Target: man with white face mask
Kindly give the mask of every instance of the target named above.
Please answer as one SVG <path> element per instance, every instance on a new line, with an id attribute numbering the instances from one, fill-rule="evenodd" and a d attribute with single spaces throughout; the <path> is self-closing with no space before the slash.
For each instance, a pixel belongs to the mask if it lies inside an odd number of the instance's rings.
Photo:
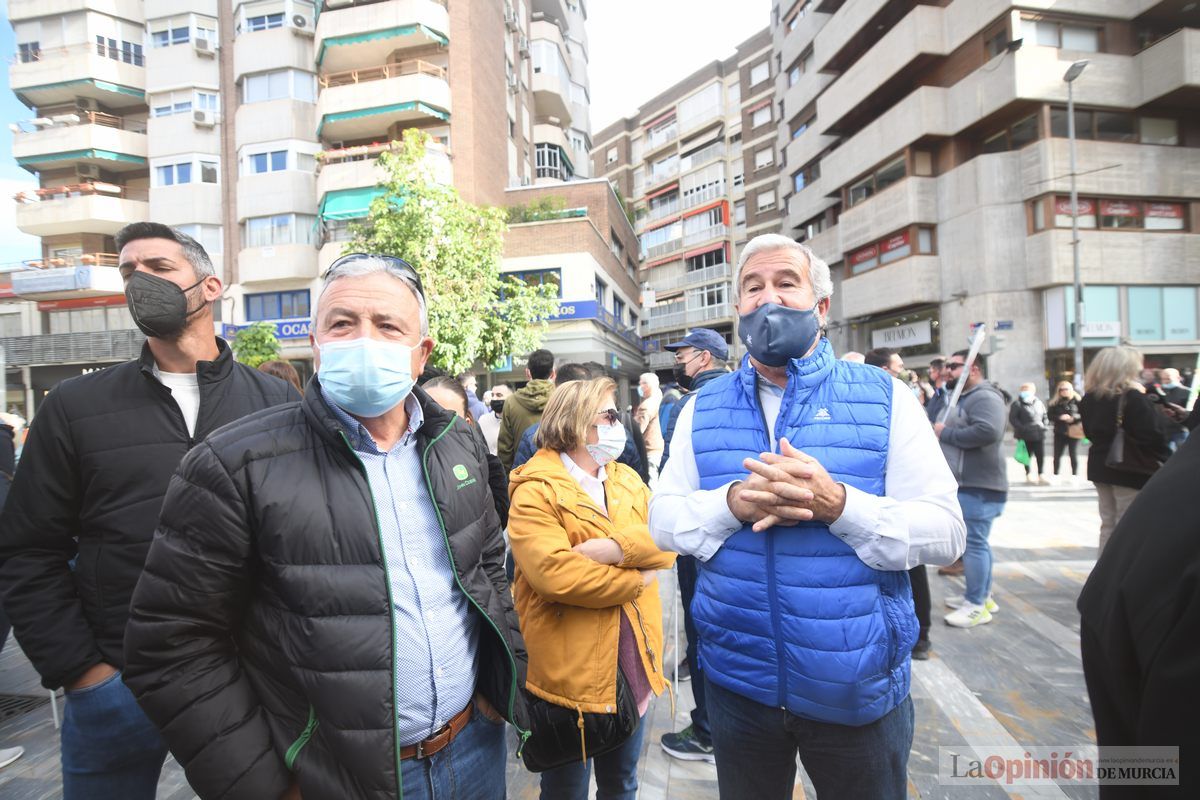
<path id="1" fill-rule="evenodd" d="M 696 556 L 702 563 L 692 604 L 721 798 L 726 800 L 792 797 L 798 754 L 821 797 L 906 798 L 906 765 L 914 731 L 910 694 L 910 653 L 918 633 L 907 569 L 922 563 L 949 564 L 964 550 L 965 529 L 955 496 L 956 485 L 919 404 L 907 386 L 881 370 L 836 359 L 823 333 L 833 287 L 828 267 L 806 247 L 780 235 L 762 235 L 742 248 L 736 279 L 739 336 L 749 352 L 738 371 L 710 381 L 680 413 L 667 462 L 650 506 L 650 530 L 660 547 Z"/>
<path id="2" fill-rule="evenodd" d="M 234 798 L 319 797 L 503 798 L 506 718 L 519 724 L 526 658 L 503 568 L 504 544 L 488 485 L 487 446 L 474 428 L 440 407 L 414 384 L 432 350 L 422 285 L 413 267 L 398 258 L 348 254 L 331 265 L 315 310 L 312 336 L 317 372 L 301 401 L 229 426 L 194 450 L 167 491 L 158 534 L 133 601 L 126 637 L 127 681 L 147 714 L 158 724 L 200 796 Z"/>

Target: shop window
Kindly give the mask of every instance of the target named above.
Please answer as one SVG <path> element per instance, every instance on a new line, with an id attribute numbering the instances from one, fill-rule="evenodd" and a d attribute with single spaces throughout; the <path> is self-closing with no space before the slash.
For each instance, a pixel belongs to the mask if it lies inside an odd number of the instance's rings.
<path id="1" fill-rule="evenodd" d="M 1104 228 L 1142 228 L 1142 208 L 1141 203 L 1135 201 L 1115 200 L 1103 200 L 1099 200 L 1099 227 Z"/>
<path id="2" fill-rule="evenodd" d="M 879 244 L 879 264 L 886 264 L 910 256 L 912 252 L 911 234 L 908 230 L 882 240 Z"/>
<path id="3" fill-rule="evenodd" d="M 1144 227 L 1148 230 L 1184 230 L 1185 205 L 1179 203 L 1165 203 L 1149 202 L 1145 204 Z"/>
<path id="4" fill-rule="evenodd" d="M 866 247 L 861 248 L 849 254 L 846 260 L 850 266 L 852 274 L 858 274 L 873 268 L 879 265 L 879 247 L 875 243 Z"/>
<path id="5" fill-rule="evenodd" d="M 934 237 L 932 228 L 923 226 L 917 228 L 917 252 L 924 254 L 934 254 Z"/>
<path id="6" fill-rule="evenodd" d="M 1078 227 L 1083 228 L 1097 228 L 1096 203 L 1093 199 L 1077 198 L 1077 207 Z M 1055 201 L 1055 226 L 1070 228 L 1072 224 L 1071 200 L 1069 196 L 1058 196 Z"/>

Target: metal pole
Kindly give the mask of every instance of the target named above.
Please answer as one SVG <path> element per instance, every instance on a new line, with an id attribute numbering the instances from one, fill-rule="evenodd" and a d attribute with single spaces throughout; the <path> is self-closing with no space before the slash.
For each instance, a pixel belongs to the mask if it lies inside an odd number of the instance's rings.
<path id="1" fill-rule="evenodd" d="M 1073 285 L 1075 309 L 1074 346 L 1074 385 L 1077 393 L 1083 394 L 1084 354 L 1083 346 L 1084 308 L 1079 248 L 1080 243 L 1078 225 L 1078 203 L 1076 181 L 1076 145 L 1073 94 L 1073 81 L 1068 79 L 1068 128 L 1070 171 L 1070 185 L 1072 232 L 1073 274 Z"/>

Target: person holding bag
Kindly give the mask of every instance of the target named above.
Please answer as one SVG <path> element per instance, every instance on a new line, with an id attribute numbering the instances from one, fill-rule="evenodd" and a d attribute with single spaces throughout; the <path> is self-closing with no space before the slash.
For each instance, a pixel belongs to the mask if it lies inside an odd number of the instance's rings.
<path id="1" fill-rule="evenodd" d="M 1078 464 L 1077 451 L 1078 443 L 1084 436 L 1079 406 L 1080 398 L 1069 381 L 1060 381 L 1056 388 L 1055 395 L 1050 404 L 1048 412 L 1053 424 L 1053 473 L 1057 477 L 1062 456 L 1064 451 L 1068 452 L 1072 477 L 1077 476 Z"/>
<path id="2" fill-rule="evenodd" d="M 1099 548 L 1101 554 L 1118 522 L 1150 476 L 1169 456 L 1165 419 L 1146 397 L 1145 388 L 1138 379 L 1143 366 L 1143 356 L 1133 347 L 1121 346 L 1102 349 L 1093 359 L 1085 374 L 1085 394 L 1079 405 L 1085 435 L 1092 442 L 1088 457 L 1087 477 L 1097 488 L 1101 521 Z"/>
<path id="3" fill-rule="evenodd" d="M 1044 440 L 1048 422 L 1046 407 L 1036 395 L 1036 386 L 1031 383 L 1021 384 L 1019 396 L 1010 406 L 1009 421 L 1019 442 L 1025 445 L 1026 455 L 1022 460 L 1019 449 L 1016 457 L 1024 466 L 1027 484 L 1049 485 L 1045 476 L 1044 461 Z M 1032 475 L 1032 464 L 1035 460 L 1038 476 L 1036 480 Z"/>
<path id="4" fill-rule="evenodd" d="M 591 766 L 595 762 L 598 797 L 632 799 L 637 793 L 637 766 L 644 730 L 642 719 L 652 698 L 667 687 L 662 664 L 662 612 L 656 570 L 671 568 L 676 556 L 656 547 L 647 528 L 649 490 L 633 470 L 614 461 L 624 448 L 625 434 L 616 406 L 613 380 L 571 381 L 556 388 L 545 408 L 537 435 L 538 453 L 511 474 L 509 533 L 515 564 L 514 597 L 529 658 L 527 693 L 532 733 L 522 752 L 527 767 L 542 772 L 541 797 L 550 800 L 582 800 L 587 797 Z"/>

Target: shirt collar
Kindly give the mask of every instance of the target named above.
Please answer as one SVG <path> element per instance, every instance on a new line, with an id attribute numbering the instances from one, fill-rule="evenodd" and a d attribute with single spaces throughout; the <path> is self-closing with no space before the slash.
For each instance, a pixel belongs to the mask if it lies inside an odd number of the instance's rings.
<path id="1" fill-rule="evenodd" d="M 345 432 L 353 449 L 371 453 L 381 453 L 367 429 L 356 419 L 339 406 L 322 386 L 321 391 L 322 397 Z M 423 410 L 415 395 L 410 392 L 404 400 L 405 408 L 408 413 L 408 426 L 405 433 L 397 443 L 396 447 L 405 446 L 424 423 Z"/>
<path id="2" fill-rule="evenodd" d="M 565 452 L 560 452 L 560 458 L 569 475 L 575 479 L 582 485 L 586 485 L 585 482 L 602 483 L 607 479 L 606 471 L 604 466 L 600 466 L 597 475 L 593 476 L 589 473 L 577 465 Z"/>

